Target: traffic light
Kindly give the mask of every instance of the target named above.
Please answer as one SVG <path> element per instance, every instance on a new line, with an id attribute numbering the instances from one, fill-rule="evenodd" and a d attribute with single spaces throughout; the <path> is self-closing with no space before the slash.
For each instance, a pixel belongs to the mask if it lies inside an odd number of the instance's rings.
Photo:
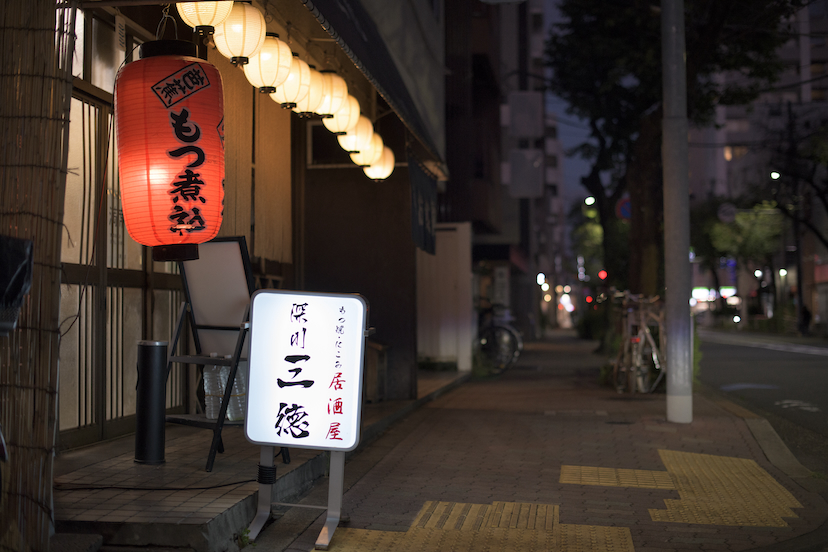
<path id="1" fill-rule="evenodd" d="M 604 279 L 605 281 L 608 276 L 608 275 L 607 271 L 602 269 L 602 270 L 599 271 L 598 274 L 599 279 L 603 281 Z"/>

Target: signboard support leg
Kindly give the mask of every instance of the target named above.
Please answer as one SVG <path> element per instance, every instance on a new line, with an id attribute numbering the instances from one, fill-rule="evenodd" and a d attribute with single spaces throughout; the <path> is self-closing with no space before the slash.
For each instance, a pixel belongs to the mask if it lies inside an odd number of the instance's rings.
<path id="1" fill-rule="evenodd" d="M 252 522 L 249 527 L 249 532 L 248 537 L 250 541 L 254 541 L 270 517 L 272 497 L 272 487 L 275 480 L 275 475 L 276 469 L 274 465 L 274 446 L 262 446 L 260 450 L 259 471 L 257 479 L 259 483 L 257 512 Z"/>
<path id="2" fill-rule="evenodd" d="M 315 549 L 327 550 L 334 532 L 340 521 L 344 486 L 344 474 L 345 452 L 341 451 L 332 450 L 330 454 L 330 465 L 329 488 L 327 518 L 324 526 L 320 533 L 315 545 Z"/>

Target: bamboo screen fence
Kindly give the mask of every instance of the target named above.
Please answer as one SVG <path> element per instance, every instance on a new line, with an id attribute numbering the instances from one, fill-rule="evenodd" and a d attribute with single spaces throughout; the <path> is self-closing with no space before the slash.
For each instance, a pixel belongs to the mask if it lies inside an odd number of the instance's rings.
<path id="1" fill-rule="evenodd" d="M 53 518 L 52 479 L 56 426 L 58 376 L 60 265 L 66 158 L 66 141 L 72 85 L 71 76 L 77 1 L 66 2 L 61 8 L 55 0 L 6 0 L 0 10 L 0 189 L 0 233 L 34 241 L 34 271 L 31 291 L 22 309 L 17 328 L 6 337 L 0 337 L 0 420 L 9 450 L 9 462 L 0 466 L 3 478 L 0 499 L 0 550 L 48 550 Z"/>

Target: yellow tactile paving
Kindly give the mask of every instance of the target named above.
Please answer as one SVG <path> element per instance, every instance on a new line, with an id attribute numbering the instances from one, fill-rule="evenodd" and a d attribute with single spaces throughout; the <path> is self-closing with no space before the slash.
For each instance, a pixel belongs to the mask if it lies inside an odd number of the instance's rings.
<path id="1" fill-rule="evenodd" d="M 580 466 L 562 466 L 560 482 L 573 484 L 677 490 L 681 499 L 665 499 L 666 510 L 649 509 L 653 521 L 742 526 L 783 527 L 788 525 L 783 518 L 797 517 L 791 508 L 802 508 L 801 504 L 781 485 L 753 460 L 703 454 L 659 450 L 660 457 L 666 468 L 667 472 Z"/>
<path id="2" fill-rule="evenodd" d="M 676 488 L 668 472 L 662 471 L 606 468 L 600 467 L 578 466 L 563 465 L 561 469 L 560 483 L 621 487 L 629 487 L 659 489 L 672 489 Z"/>
<path id="3" fill-rule="evenodd" d="M 801 504 L 779 483 L 753 460 L 710 455 L 659 450 L 662 461 L 675 480 L 680 500 L 665 499 L 666 510 L 650 509 L 652 520 L 688 523 L 747 526 L 783 527 L 788 525 L 783 517 L 797 517 L 791 508 L 802 508 Z"/>
<path id="4" fill-rule="evenodd" d="M 630 531 L 624 527 L 612 527 L 560 524 L 560 549 L 570 551 L 586 551 L 595 550 L 619 552 L 633 552 L 634 548 Z"/>
<path id="5" fill-rule="evenodd" d="M 460 552 L 492 551 L 551 552 L 634 552 L 629 528 L 569 525 L 559 524 L 559 506 L 546 504 L 495 502 L 490 505 L 448 502 L 428 501 L 424 505 L 407 532 L 376 531 L 360 529 L 338 528 L 334 534 L 329 550 L 336 552 L 442 552 L 449 550 Z"/>

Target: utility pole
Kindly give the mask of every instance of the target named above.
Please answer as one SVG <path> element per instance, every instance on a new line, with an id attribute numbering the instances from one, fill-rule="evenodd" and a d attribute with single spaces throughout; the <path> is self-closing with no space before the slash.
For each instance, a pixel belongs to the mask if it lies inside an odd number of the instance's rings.
<path id="1" fill-rule="evenodd" d="M 804 334 L 808 331 L 804 324 L 804 316 L 803 309 L 804 305 L 802 256 L 801 247 L 801 218 L 803 214 L 803 201 L 801 195 L 799 172 L 796 164 L 797 154 L 796 123 L 791 102 L 788 102 L 787 107 L 788 116 L 787 131 L 788 142 L 785 177 L 794 181 L 791 187 L 794 209 L 792 216 L 792 229 L 794 236 L 794 243 L 796 250 L 796 315 L 797 331 Z"/>
<path id="2" fill-rule="evenodd" d="M 679 423 L 692 423 L 692 383 L 693 377 L 692 354 L 692 324 L 689 304 L 691 284 L 689 221 L 688 135 L 685 48 L 684 0 L 661 0 L 663 90 L 664 109 L 662 151 L 664 191 L 664 221 L 666 294 L 665 315 L 667 339 L 667 421 Z"/>

